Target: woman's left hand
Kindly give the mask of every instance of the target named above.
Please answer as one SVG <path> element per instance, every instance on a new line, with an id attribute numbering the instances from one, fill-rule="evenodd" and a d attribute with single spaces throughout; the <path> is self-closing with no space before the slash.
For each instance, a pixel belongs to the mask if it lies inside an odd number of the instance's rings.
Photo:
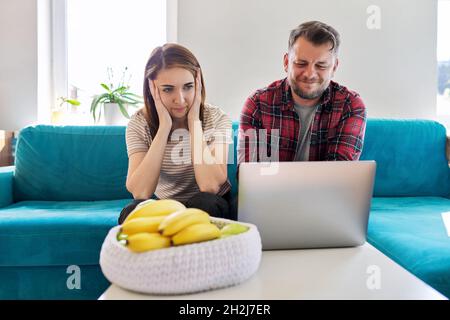
<path id="1" fill-rule="evenodd" d="M 195 87 L 196 89 L 194 99 L 190 109 L 189 108 L 188 117 L 188 122 L 189 126 L 193 125 L 195 121 L 199 121 L 200 119 L 200 115 L 201 95 L 201 73 L 200 69 L 198 70 L 195 82 Z"/>

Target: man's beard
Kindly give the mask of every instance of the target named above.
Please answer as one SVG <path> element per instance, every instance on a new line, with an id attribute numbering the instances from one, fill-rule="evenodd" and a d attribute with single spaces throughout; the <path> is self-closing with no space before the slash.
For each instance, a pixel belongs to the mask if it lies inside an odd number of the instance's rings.
<path id="1" fill-rule="evenodd" d="M 322 96 L 328 86 L 328 84 L 327 83 L 323 83 L 318 89 L 312 92 L 306 92 L 301 89 L 297 85 L 295 81 L 291 80 L 290 83 L 292 89 L 296 95 L 303 99 L 309 100 L 313 100 L 318 98 Z"/>

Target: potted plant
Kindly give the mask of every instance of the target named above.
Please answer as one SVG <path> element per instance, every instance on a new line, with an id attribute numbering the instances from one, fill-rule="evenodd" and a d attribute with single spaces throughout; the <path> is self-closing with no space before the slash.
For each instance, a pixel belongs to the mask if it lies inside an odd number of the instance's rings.
<path id="1" fill-rule="evenodd" d="M 54 109 L 52 109 L 51 118 L 51 123 L 54 124 L 59 124 L 63 122 L 64 120 L 64 114 L 68 111 L 67 109 L 67 105 L 71 105 L 73 110 L 73 108 L 75 108 L 81 104 L 77 99 L 73 99 L 65 97 L 59 97 L 58 100 L 59 106 Z"/>
<path id="2" fill-rule="evenodd" d="M 103 108 L 105 123 L 106 125 L 123 124 L 124 117 L 127 119 L 131 118 L 128 112 L 128 106 L 137 107 L 143 103 L 143 98 L 136 94 L 130 92 L 130 87 L 126 85 L 124 80 L 127 69 L 125 67 L 122 78 L 118 85 L 114 85 L 112 80 L 113 76 L 112 68 L 108 68 L 108 76 L 110 85 L 103 83 L 100 84 L 107 92 L 94 96 L 90 110 L 96 123 L 100 120 Z"/>

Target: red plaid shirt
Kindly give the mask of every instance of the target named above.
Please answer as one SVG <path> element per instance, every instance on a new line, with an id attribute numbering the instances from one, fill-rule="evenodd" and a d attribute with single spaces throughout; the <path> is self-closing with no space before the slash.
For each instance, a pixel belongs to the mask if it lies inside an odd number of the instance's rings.
<path id="1" fill-rule="evenodd" d="M 256 91 L 253 95 L 248 98 L 242 110 L 240 119 L 239 142 L 238 150 L 239 154 L 239 162 L 270 161 L 259 155 L 265 153 L 272 158 L 271 139 L 273 139 L 274 152 L 278 151 L 279 157 L 278 161 L 293 161 L 296 153 L 300 126 L 298 115 L 294 108 L 294 103 L 288 82 L 286 78 L 271 84 L 267 87 Z M 311 128 L 311 138 L 309 154 L 309 161 L 358 160 L 362 151 L 366 120 L 366 112 L 364 103 L 358 94 L 335 82 L 331 81 L 329 86 L 323 94 L 320 104 L 317 108 Z M 266 142 L 268 147 L 263 150 L 259 150 L 259 138 L 262 143 Z M 267 136 L 264 135 L 260 129 L 267 129 Z M 256 130 L 256 135 L 252 138 L 252 133 Z M 279 129 L 278 135 L 273 129 Z M 248 129 L 257 129 L 252 131 Z"/>

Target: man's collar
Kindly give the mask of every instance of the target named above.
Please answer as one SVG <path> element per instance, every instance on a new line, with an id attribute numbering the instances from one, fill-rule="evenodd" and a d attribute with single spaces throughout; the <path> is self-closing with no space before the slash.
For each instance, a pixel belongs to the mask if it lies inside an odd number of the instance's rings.
<path id="1" fill-rule="evenodd" d="M 283 78 L 282 88 L 283 90 L 282 95 L 282 99 L 283 103 L 281 107 L 281 111 L 292 110 L 294 110 L 294 101 L 292 95 L 291 88 L 288 82 L 287 78 L 285 78 L 284 80 Z M 322 95 L 320 101 L 320 105 L 322 106 L 326 106 L 329 102 L 331 98 L 331 93 L 334 82 L 330 80 L 330 83 Z"/>

